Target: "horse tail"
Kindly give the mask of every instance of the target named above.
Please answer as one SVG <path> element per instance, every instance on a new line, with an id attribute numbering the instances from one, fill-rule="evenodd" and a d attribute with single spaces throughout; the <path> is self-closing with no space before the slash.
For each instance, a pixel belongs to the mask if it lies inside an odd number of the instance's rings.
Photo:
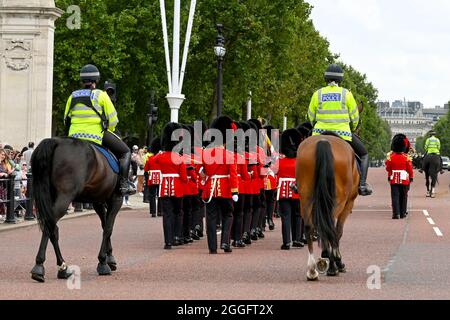
<path id="1" fill-rule="evenodd" d="M 53 192 L 52 191 L 51 179 L 53 164 L 54 151 L 59 143 L 54 139 L 44 139 L 39 145 L 32 154 L 32 170 L 33 180 L 34 198 L 37 210 L 37 217 L 40 228 L 45 235 L 50 236 L 54 231 L 56 223 L 52 208 L 54 200 L 52 197 Z"/>
<path id="2" fill-rule="evenodd" d="M 320 238 L 323 244 L 323 249 L 327 249 L 329 245 L 336 247 L 338 243 L 336 229 L 334 221 L 334 211 L 336 203 L 336 186 L 334 164 L 334 158 L 332 152 L 331 145 L 328 141 L 324 140 L 318 142 L 316 152 L 315 185 L 312 208 L 313 222 Z"/>

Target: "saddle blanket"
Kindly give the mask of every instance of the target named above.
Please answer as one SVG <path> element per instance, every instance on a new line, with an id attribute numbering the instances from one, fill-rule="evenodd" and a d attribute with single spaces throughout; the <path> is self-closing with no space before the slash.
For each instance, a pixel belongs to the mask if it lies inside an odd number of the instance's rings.
<path id="1" fill-rule="evenodd" d="M 115 174 L 118 174 L 119 172 L 119 163 L 116 157 L 110 151 L 105 148 L 101 146 L 96 144 L 92 144 L 93 147 L 103 154 L 103 155 L 107 160 L 111 168 Z"/>

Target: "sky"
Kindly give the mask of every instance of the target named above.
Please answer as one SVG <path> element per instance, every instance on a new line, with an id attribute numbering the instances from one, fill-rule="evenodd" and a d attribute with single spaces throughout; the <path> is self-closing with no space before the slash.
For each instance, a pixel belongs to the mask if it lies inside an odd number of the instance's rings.
<path id="1" fill-rule="evenodd" d="M 421 101 L 427 109 L 442 105 L 450 100 L 450 1 L 445 0 L 305 0 L 313 5 L 312 18 L 317 29 L 330 43 L 332 52 L 339 54 L 344 63 L 351 65 L 361 72 L 367 75 L 368 79 L 379 90 L 379 100 L 393 101 L 405 98 L 409 101 Z"/>

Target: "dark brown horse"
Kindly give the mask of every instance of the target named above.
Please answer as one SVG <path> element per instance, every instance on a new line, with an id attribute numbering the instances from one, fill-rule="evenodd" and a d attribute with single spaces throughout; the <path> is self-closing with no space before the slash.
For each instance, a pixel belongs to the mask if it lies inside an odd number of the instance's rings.
<path id="1" fill-rule="evenodd" d="M 345 272 L 345 267 L 340 253 L 339 244 L 343 234 L 344 225 L 354 206 L 354 202 L 358 195 L 359 174 L 354 152 L 349 144 L 340 138 L 332 136 L 317 136 L 306 139 L 300 146 L 297 157 L 296 175 L 301 201 L 301 213 L 304 220 L 309 252 L 307 279 L 311 281 L 318 280 L 319 272 L 326 273 L 330 276 L 336 276 L 341 272 Z M 319 236 L 322 249 L 322 257 L 316 262 L 313 251 L 313 237 L 315 230 Z"/>
<path id="2" fill-rule="evenodd" d="M 54 247 L 57 260 L 58 270 L 57 278 L 66 279 L 71 276 L 71 272 L 68 268 L 62 256 L 59 246 L 59 233 L 57 223 L 67 212 L 68 207 L 73 201 L 94 204 L 94 208 L 100 218 L 103 230 L 103 237 L 100 251 L 98 257 L 99 263 L 97 269 L 98 275 L 110 275 L 112 271 L 116 270 L 116 262 L 112 254 L 111 237 L 116 216 L 121 208 L 123 198 L 117 188 L 118 177 L 113 171 L 104 156 L 85 141 L 68 138 L 57 138 L 43 140 L 33 153 L 32 160 L 33 185 L 36 205 L 38 213 L 37 217 L 42 231 L 42 236 L 38 254 L 36 258 L 36 264 L 31 272 L 33 279 L 39 282 L 45 282 L 45 274 L 44 263 L 46 259 L 46 250 L 49 239 Z"/>

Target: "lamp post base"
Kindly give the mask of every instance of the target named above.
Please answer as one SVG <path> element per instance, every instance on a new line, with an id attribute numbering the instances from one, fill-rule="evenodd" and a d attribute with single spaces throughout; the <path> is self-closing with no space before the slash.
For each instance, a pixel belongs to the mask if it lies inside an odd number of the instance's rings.
<path id="1" fill-rule="evenodd" d="M 169 94 L 165 97 L 168 101 L 171 111 L 171 122 L 177 123 L 179 122 L 178 117 L 179 119 L 179 110 L 181 106 L 185 99 L 185 95 L 179 94 Z"/>

